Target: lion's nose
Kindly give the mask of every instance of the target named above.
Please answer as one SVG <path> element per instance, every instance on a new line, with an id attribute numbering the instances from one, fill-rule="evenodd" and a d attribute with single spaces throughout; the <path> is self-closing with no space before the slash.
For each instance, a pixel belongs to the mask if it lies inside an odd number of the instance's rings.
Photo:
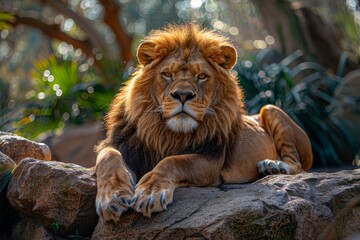
<path id="1" fill-rule="evenodd" d="M 191 100 L 191 99 L 195 98 L 196 94 L 192 92 L 188 91 L 174 91 L 176 92 L 172 92 L 171 95 L 173 98 L 178 100 L 183 104 L 187 101 Z"/>

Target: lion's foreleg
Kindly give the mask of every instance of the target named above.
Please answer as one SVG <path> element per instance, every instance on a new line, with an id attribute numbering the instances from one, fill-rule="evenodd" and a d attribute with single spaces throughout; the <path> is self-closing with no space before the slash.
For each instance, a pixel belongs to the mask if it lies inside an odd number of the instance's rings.
<path id="1" fill-rule="evenodd" d="M 106 221 L 112 220 L 117 222 L 122 213 L 131 207 L 133 196 L 135 182 L 131 173 L 128 169 L 119 151 L 113 148 L 108 147 L 101 150 L 97 156 L 95 172 L 96 172 L 97 184 L 96 209 L 99 216 Z"/>
<path id="2" fill-rule="evenodd" d="M 199 154 L 185 154 L 183 155 L 171 156 L 164 159 L 151 171 L 144 175 L 140 180 L 137 185 L 134 196 L 134 203 L 133 208 L 144 215 L 150 217 L 152 213 L 166 210 L 167 206 L 173 201 L 173 193 L 176 187 L 183 186 L 204 186 L 215 185 L 219 183 L 220 170 L 219 161 L 220 160 L 210 159 Z"/>
<path id="3" fill-rule="evenodd" d="M 312 164 L 312 156 L 311 145 L 308 137 L 304 131 L 284 112 L 276 106 L 268 105 L 262 108 L 260 112 L 260 123 L 263 127 L 273 139 L 276 147 L 277 152 L 281 159 L 266 159 L 258 163 L 258 167 L 260 175 L 279 174 L 296 174 L 308 170 Z"/>

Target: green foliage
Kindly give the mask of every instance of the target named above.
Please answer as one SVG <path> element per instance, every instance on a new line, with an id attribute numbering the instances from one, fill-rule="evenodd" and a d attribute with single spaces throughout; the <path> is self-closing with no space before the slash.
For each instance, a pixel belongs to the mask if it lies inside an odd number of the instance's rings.
<path id="1" fill-rule="evenodd" d="M 14 18 L 11 14 L 3 12 L 0 12 L 0 30 L 4 29 L 8 29 L 11 28 L 11 25 L 8 23 L 11 22 Z"/>
<path id="2" fill-rule="evenodd" d="M 360 53 L 359 46 L 359 37 L 360 27 L 358 23 L 356 21 L 354 17 L 354 13 L 351 12 L 343 6 L 341 5 L 342 6 L 338 7 L 338 11 L 334 14 L 333 19 L 335 26 L 338 26 L 338 28 L 346 38 L 347 42 L 347 49 L 356 54 L 358 57 Z"/>
<path id="3" fill-rule="evenodd" d="M 51 222 L 50 228 L 51 232 L 54 232 L 52 233 L 57 234 L 60 227 L 59 223 L 53 222 L 52 224 Z"/>
<path id="4" fill-rule="evenodd" d="M 240 85 L 244 88 L 247 109 L 250 114 L 254 114 L 259 112 L 260 108 L 266 104 L 273 104 L 278 106 L 288 113 L 293 120 L 306 131 L 310 138 L 315 159 L 321 160 L 321 164 L 315 161 L 315 165 L 330 166 L 338 165 L 342 164 L 342 155 L 343 151 L 350 151 L 354 154 L 357 149 L 353 144 L 355 141 L 351 131 L 345 128 L 341 122 L 332 115 L 332 106 L 336 100 L 333 96 L 334 91 L 341 80 L 338 76 L 331 75 L 322 67 L 318 63 L 303 61 L 301 52 L 297 51 L 278 63 L 266 64 L 262 63 L 262 57 L 258 58 L 254 61 L 244 61 L 240 63 L 236 69 L 240 80 Z M 267 55 L 262 52 L 260 55 Z"/>
<path id="5" fill-rule="evenodd" d="M 33 68 L 31 72 L 33 89 L 26 93 L 27 102 L 20 107 L 20 114 L 15 122 L 14 127 L 17 133 L 25 137 L 32 139 L 42 133 L 55 130 L 63 127 L 67 124 L 80 124 L 89 121 L 100 119 L 107 110 L 109 105 L 122 81 L 114 81 L 122 71 L 119 65 L 111 64 L 108 60 L 107 64 L 102 64 L 100 70 L 95 70 L 95 67 L 86 62 L 84 63 L 66 59 L 64 60 L 51 55 L 49 58 L 41 61 L 34 61 Z"/>

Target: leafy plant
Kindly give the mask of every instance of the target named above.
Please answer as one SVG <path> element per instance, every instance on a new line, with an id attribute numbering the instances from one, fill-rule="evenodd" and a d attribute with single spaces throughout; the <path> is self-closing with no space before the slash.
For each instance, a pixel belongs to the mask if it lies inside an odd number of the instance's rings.
<path id="1" fill-rule="evenodd" d="M 0 12 L 0 30 L 5 29 L 9 29 L 11 27 L 9 23 L 7 22 L 10 22 L 14 20 L 14 15 L 13 17 L 10 13 Z"/>
<path id="2" fill-rule="evenodd" d="M 337 10 L 333 16 L 332 16 L 334 24 L 341 33 L 345 36 L 346 36 L 346 45 L 348 49 L 349 52 L 355 53 L 358 57 L 360 52 L 359 47 L 359 35 L 360 27 L 358 23 L 357 24 L 356 19 L 354 16 L 354 12 L 349 11 L 346 6 L 346 3 L 339 1 L 338 0 L 336 4 Z"/>
<path id="3" fill-rule="evenodd" d="M 303 59 L 302 51 L 297 51 L 284 59 L 278 63 L 267 64 L 262 62 L 264 52 L 260 53 L 258 58 L 253 61 L 246 60 L 240 63 L 235 70 L 238 74 L 240 81 L 240 85 L 244 88 L 247 109 L 250 114 L 254 114 L 259 112 L 260 108 L 266 104 L 273 104 L 282 108 L 299 126 L 303 128 L 310 138 L 312 145 L 315 166 L 322 166 L 329 167 L 344 164 L 344 160 L 351 162 L 352 159 L 347 159 L 346 152 L 351 152 L 353 156 L 358 149 L 353 143 L 355 142 L 351 131 L 343 126 L 341 122 L 332 115 L 332 103 L 337 100 L 333 97 L 334 91 L 342 78 L 330 74 L 321 66 L 314 62 L 308 62 Z"/>
<path id="4" fill-rule="evenodd" d="M 50 227 L 50 231 L 54 233 L 56 236 L 58 232 L 60 227 L 60 224 L 56 222 L 52 222 L 54 223 L 51 223 Z"/>
<path id="5" fill-rule="evenodd" d="M 63 127 L 69 124 L 80 124 L 89 121 L 100 119 L 107 110 L 109 104 L 122 82 L 120 76 L 120 80 L 116 81 L 119 77 L 115 77 L 111 74 L 119 74 L 122 72 L 120 64 L 115 65 L 108 61 L 107 64 L 103 64 L 101 69 L 96 70 L 91 64 L 78 62 L 66 59 L 61 59 L 51 54 L 50 58 L 40 61 L 34 61 L 34 66 L 31 73 L 33 89 L 26 93 L 27 102 L 21 106 L 15 122 L 14 127 L 17 133 L 25 137 L 32 139 L 42 133 L 55 130 Z"/>

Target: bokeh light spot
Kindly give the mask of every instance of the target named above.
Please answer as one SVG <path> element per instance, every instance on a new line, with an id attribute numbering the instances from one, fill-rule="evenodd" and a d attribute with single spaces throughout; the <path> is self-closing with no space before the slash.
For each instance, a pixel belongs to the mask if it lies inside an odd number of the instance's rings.
<path id="1" fill-rule="evenodd" d="M 41 100 L 45 98 L 45 93 L 43 92 L 39 92 L 37 97 L 38 97 L 39 100 Z"/>
<path id="2" fill-rule="evenodd" d="M 234 35 L 238 35 L 239 31 L 237 27 L 231 27 L 230 26 L 229 31 L 230 34 L 236 36 Z"/>
<path id="3" fill-rule="evenodd" d="M 265 40 L 267 44 L 272 45 L 275 43 L 275 40 L 273 36 L 269 35 L 265 37 Z"/>

